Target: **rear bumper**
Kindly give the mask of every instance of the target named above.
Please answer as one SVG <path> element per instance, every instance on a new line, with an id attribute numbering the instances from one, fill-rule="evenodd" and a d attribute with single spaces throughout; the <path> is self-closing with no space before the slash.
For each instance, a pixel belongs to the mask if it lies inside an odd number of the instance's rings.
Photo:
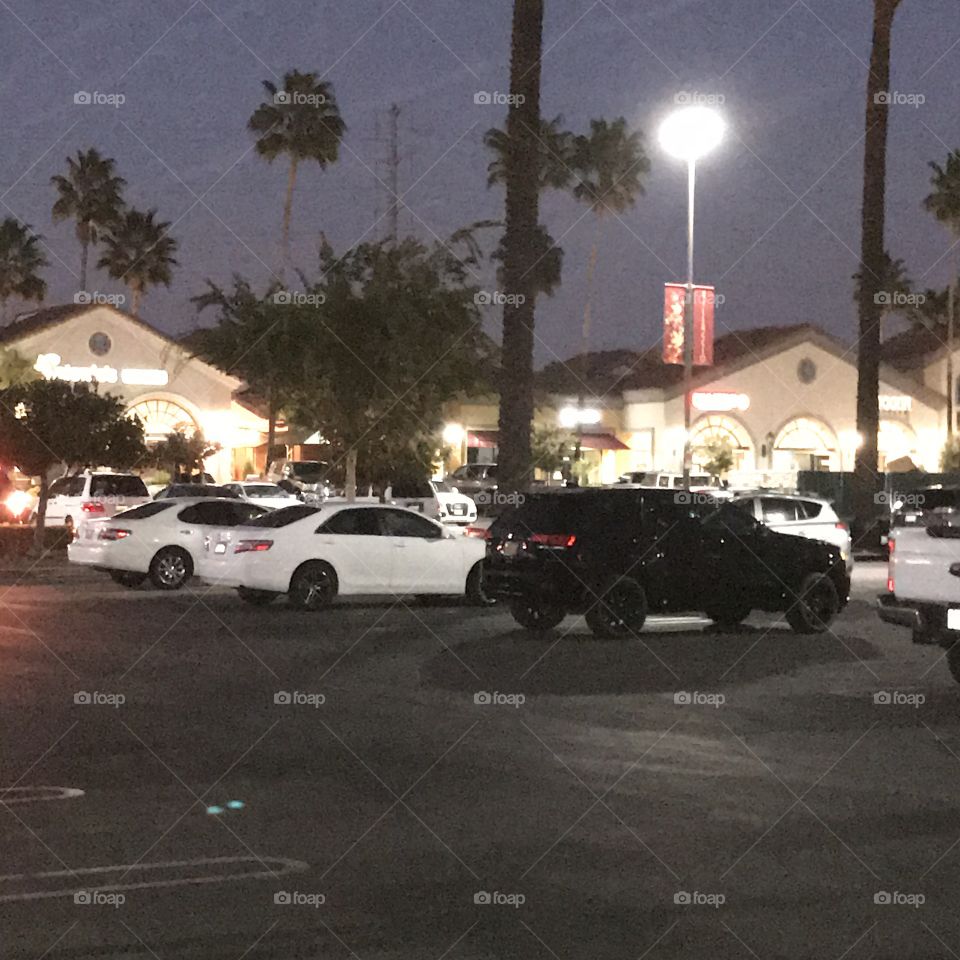
<path id="1" fill-rule="evenodd" d="M 887 623 L 903 626 L 917 630 L 922 630 L 924 625 L 924 619 L 919 606 L 911 602 L 900 600 L 893 594 L 886 593 L 878 596 L 877 601 L 877 610 L 881 620 Z"/>

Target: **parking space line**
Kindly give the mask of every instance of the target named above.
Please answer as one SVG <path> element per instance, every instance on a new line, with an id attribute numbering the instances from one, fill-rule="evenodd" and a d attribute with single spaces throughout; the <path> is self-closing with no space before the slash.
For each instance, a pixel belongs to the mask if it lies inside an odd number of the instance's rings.
<path id="1" fill-rule="evenodd" d="M 80 892 L 117 892 L 140 889 L 221 883 L 244 879 L 274 879 L 279 876 L 307 870 L 309 866 L 306 862 L 288 858 L 274 857 L 237 856 L 115 865 L 40 872 L 0 875 L 0 886 L 22 882 L 40 882 L 62 878 L 70 878 L 76 882 L 70 886 L 53 889 L 37 889 L 8 893 L 0 893 L 0 903 L 69 897 Z M 187 868 L 239 865 L 255 864 L 258 868 L 235 872 L 209 873 L 123 883 L 102 882 L 107 874 L 125 875 L 165 870 L 177 871 Z M 82 882 L 85 877 L 91 878 L 88 887 Z"/>
<path id="2" fill-rule="evenodd" d="M 84 791 L 77 788 L 54 786 L 17 786 L 6 788 L 0 787 L 0 804 L 8 806 L 18 804 L 74 799 L 85 795 Z"/>

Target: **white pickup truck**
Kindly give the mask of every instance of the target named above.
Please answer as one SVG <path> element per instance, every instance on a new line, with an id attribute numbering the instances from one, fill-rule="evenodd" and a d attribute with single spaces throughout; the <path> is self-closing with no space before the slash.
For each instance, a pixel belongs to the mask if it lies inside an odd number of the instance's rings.
<path id="1" fill-rule="evenodd" d="M 923 525 L 897 528 L 891 532 L 887 591 L 878 598 L 878 611 L 882 620 L 911 628 L 914 643 L 937 643 L 948 649 L 948 663 L 955 680 L 960 681 L 960 617 L 960 512 L 927 517 Z"/>

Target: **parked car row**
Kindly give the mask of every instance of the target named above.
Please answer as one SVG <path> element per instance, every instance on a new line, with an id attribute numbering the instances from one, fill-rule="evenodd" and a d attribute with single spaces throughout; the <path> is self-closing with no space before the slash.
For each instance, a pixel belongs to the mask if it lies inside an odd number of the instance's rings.
<path id="1" fill-rule="evenodd" d="M 285 593 L 293 606 L 313 610 L 329 604 L 336 595 L 465 595 L 478 602 L 483 601 L 481 565 L 486 547 L 483 540 L 461 536 L 436 521 L 399 507 L 377 504 L 325 503 L 321 505 L 296 504 L 273 511 L 241 498 L 162 498 L 109 518 L 84 521 L 67 551 L 71 562 L 106 570 L 115 581 L 131 588 L 148 580 L 159 590 L 180 590 L 192 578 L 237 588 L 244 601 L 262 605 Z"/>

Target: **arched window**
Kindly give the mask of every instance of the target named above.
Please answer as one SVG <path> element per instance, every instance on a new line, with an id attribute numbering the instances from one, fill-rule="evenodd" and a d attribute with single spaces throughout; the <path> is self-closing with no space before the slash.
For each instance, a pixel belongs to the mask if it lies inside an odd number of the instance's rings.
<path id="1" fill-rule="evenodd" d="M 733 471 L 754 469 L 755 450 L 753 442 L 746 428 L 732 417 L 721 415 L 710 415 L 700 419 L 691 427 L 691 446 L 694 466 L 700 470 L 711 458 L 710 447 L 715 444 L 724 443 L 731 449 L 733 456 Z"/>
<path id="2" fill-rule="evenodd" d="M 830 427 L 821 421 L 810 417 L 800 417 L 788 422 L 781 430 L 774 443 L 774 469 L 791 470 L 827 470 L 839 468 L 839 463 L 833 463 L 838 457 L 838 444 L 836 436 Z"/>
<path id="3" fill-rule="evenodd" d="M 136 402 L 129 407 L 127 412 L 138 416 L 144 424 L 145 439 L 147 443 L 156 443 L 162 441 L 172 433 L 179 432 L 191 437 L 199 429 L 192 415 L 183 407 L 174 401 L 161 398 L 155 398 Z"/>

